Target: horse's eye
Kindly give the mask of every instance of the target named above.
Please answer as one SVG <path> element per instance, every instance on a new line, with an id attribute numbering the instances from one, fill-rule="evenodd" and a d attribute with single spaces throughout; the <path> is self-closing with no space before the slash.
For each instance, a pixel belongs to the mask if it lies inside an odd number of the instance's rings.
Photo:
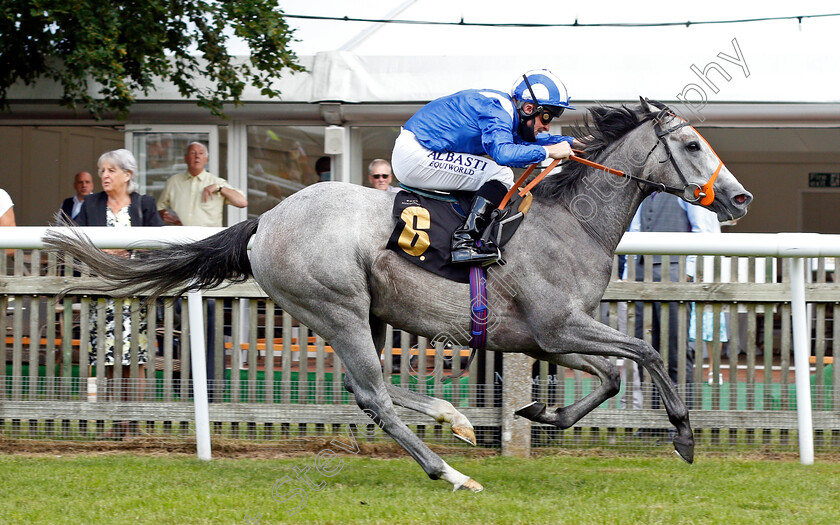
<path id="1" fill-rule="evenodd" d="M 701 150 L 700 145 L 697 141 L 693 141 L 686 144 L 686 148 L 691 152 L 695 152 Z"/>

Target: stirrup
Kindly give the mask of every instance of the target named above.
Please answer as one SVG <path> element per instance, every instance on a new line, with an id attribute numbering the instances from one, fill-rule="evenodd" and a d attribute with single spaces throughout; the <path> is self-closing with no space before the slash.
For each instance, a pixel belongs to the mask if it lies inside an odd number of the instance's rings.
<path id="1" fill-rule="evenodd" d="M 501 260 L 501 250 L 493 245 L 493 251 L 480 251 L 476 246 L 470 246 L 451 251 L 451 264 L 466 264 L 486 266 L 497 262 Z"/>

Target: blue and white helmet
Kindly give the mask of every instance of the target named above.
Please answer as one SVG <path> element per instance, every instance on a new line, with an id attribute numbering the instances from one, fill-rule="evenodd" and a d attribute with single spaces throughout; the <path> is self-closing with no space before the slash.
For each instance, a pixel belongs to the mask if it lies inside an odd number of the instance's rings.
<path id="1" fill-rule="evenodd" d="M 550 71 L 546 69 L 536 69 L 527 72 L 516 80 L 510 91 L 510 95 L 518 100 L 520 108 L 522 103 L 531 103 L 535 102 L 537 106 L 544 106 L 560 108 L 560 113 L 564 109 L 575 110 L 570 104 L 570 99 L 566 87 L 560 79 Z"/>

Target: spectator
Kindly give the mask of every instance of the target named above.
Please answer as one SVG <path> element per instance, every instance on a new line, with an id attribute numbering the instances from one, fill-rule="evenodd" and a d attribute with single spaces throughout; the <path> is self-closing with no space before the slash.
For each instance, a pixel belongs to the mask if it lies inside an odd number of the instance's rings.
<path id="1" fill-rule="evenodd" d="M 720 231 L 716 214 L 701 207 L 692 205 L 671 194 L 655 192 L 643 201 L 632 220 L 628 231 L 659 232 L 682 232 L 707 233 Z M 668 373 L 672 382 L 677 386 L 679 373 L 679 346 L 678 303 L 672 302 L 667 304 L 669 311 L 668 343 Z M 664 277 L 673 282 L 679 282 L 679 258 L 673 255 L 669 260 L 669 269 L 663 270 L 661 263 L 661 256 L 655 255 L 652 262 L 653 281 L 662 281 Z M 660 352 L 660 318 L 662 303 L 654 302 L 652 310 L 652 326 L 651 341 L 654 348 Z M 686 349 L 685 362 L 685 379 L 687 386 L 694 381 L 694 348 L 690 343 Z M 636 337 L 643 338 L 643 308 L 641 303 L 636 303 Z M 687 256 L 685 270 L 688 281 L 693 280 L 695 275 L 696 256 Z M 636 256 L 636 281 L 644 280 L 644 268 L 645 256 Z M 685 393 L 687 405 L 691 408 L 692 402 L 691 387 Z M 659 408 L 659 396 L 655 393 L 653 399 L 653 408 Z M 641 434 L 652 433 L 648 430 L 640 429 Z M 634 399 L 634 408 L 639 408 Z M 638 366 L 634 369 L 638 376 Z"/>
<path id="2" fill-rule="evenodd" d="M 231 187 L 226 181 L 205 171 L 209 157 L 207 148 L 202 143 L 194 142 L 189 144 L 184 158 L 188 168 L 187 172 L 176 174 L 168 179 L 156 207 L 165 223 L 173 225 L 201 226 L 222 227 L 224 204 L 230 204 L 240 208 L 246 207 L 248 203 L 242 191 Z"/>
<path id="3" fill-rule="evenodd" d="M 86 196 L 92 194 L 94 187 L 92 175 L 88 172 L 82 171 L 75 175 L 73 186 L 75 190 L 75 195 L 64 200 L 61 206 L 61 211 L 74 221 L 82 208 L 82 204 Z"/>
<path id="4" fill-rule="evenodd" d="M 16 226 L 14 211 L 13 209 L 14 205 L 12 199 L 6 191 L 0 188 L 0 227 L 7 226 Z M 6 249 L 6 255 L 13 255 L 15 249 Z"/>
<path id="5" fill-rule="evenodd" d="M 6 191 L 0 188 L 0 226 L 16 226 L 14 211 L 13 209 L 14 205 L 12 199 Z"/>
<path id="6" fill-rule="evenodd" d="M 713 347 L 714 335 L 714 315 L 712 305 L 707 305 L 698 309 L 702 312 L 701 320 L 702 324 L 702 361 L 709 360 L 708 380 L 710 384 L 714 383 L 712 362 L 710 356 Z M 728 357 L 728 343 L 729 339 L 728 324 L 728 312 L 721 311 L 719 315 L 718 340 L 721 344 L 721 357 Z M 689 342 L 696 343 L 697 329 L 697 315 L 698 307 L 693 301 L 690 305 L 689 318 Z M 713 275 L 714 256 L 705 256 L 704 274 L 707 279 Z M 721 233 L 720 224 L 716 222 L 712 233 Z M 703 275 L 697 275 L 697 280 L 705 280 Z M 722 383 L 722 373 L 719 373 L 719 383 Z"/>
<path id="7" fill-rule="evenodd" d="M 319 182 L 329 181 L 332 180 L 331 169 L 331 158 L 327 156 L 322 156 L 316 160 L 315 167 L 315 171 L 319 178 Z"/>
<path id="8" fill-rule="evenodd" d="M 241 190 L 230 187 L 224 179 L 212 175 L 205 171 L 209 157 L 207 149 L 202 143 L 194 142 L 188 145 L 185 158 L 188 168 L 187 172 L 174 175 L 168 179 L 157 207 L 162 218 L 166 223 L 176 225 L 222 227 L 224 204 L 227 203 L 241 208 L 249 205 Z M 207 351 L 207 375 L 212 378 L 215 370 L 215 299 L 207 299 L 206 347 Z M 180 300 L 176 306 L 180 311 Z M 211 381 L 210 389 L 212 394 L 213 386 Z"/>
<path id="9" fill-rule="evenodd" d="M 392 179 L 392 171 L 390 163 L 384 159 L 374 159 L 369 165 L 368 169 L 369 173 L 368 178 L 370 183 L 373 188 L 390 192 L 396 193 L 400 191 L 398 188 L 391 185 Z"/>
<path id="10" fill-rule="evenodd" d="M 92 176 L 89 172 L 81 171 L 75 175 L 73 184 L 76 194 L 72 197 L 65 199 L 62 204 L 60 210 L 63 216 L 69 217 L 73 222 L 81 211 L 83 202 L 86 196 L 92 194 L 94 189 L 94 185 Z M 74 270 L 73 275 L 77 277 L 81 275 L 78 270 Z"/>
<path id="11" fill-rule="evenodd" d="M 138 194 L 136 181 L 137 165 L 135 158 L 128 150 L 119 149 L 104 153 L 99 159 L 98 165 L 103 191 L 86 197 L 75 221 L 81 226 L 133 227 L 144 226 L 163 226 L 163 221 L 156 211 L 155 199 L 150 196 Z M 117 359 L 115 355 L 115 325 L 117 317 L 114 298 L 108 298 L 106 302 L 104 336 L 103 342 L 98 340 L 98 320 L 96 302 L 90 302 L 90 322 L 89 365 L 105 366 L 107 378 L 112 378 Z M 143 392 L 145 363 L 148 359 L 148 344 L 146 310 L 144 305 L 139 312 L 137 351 L 137 360 L 140 372 L 135 382 L 139 392 Z M 123 366 L 122 377 L 129 378 L 131 360 L 130 349 L 132 326 L 130 305 L 126 300 L 122 308 L 122 353 L 118 361 Z M 121 438 L 130 432 L 128 421 L 115 421 L 111 431 L 103 437 Z M 111 393 L 124 401 L 129 400 L 129 386 L 133 381 L 123 380 L 123 391 Z M 131 258 L 131 252 L 121 250 L 104 250 L 113 255 Z M 97 351 L 101 347 L 104 360 L 101 364 L 97 362 Z"/>

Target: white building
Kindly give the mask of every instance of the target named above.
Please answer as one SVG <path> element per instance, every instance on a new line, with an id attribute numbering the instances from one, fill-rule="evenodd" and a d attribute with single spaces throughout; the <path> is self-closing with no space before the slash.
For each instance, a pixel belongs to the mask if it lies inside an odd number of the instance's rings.
<path id="1" fill-rule="evenodd" d="M 229 209 L 229 222 L 265 212 L 287 194 L 315 181 L 313 164 L 325 151 L 325 129 L 335 125 L 326 148 L 333 153 L 333 178 L 363 184 L 367 164 L 374 158 L 388 158 L 400 125 L 428 100 L 463 88 L 482 87 L 506 90 L 520 73 L 536 67 L 550 68 L 564 80 L 579 111 L 565 113 L 554 127 L 567 132 L 591 104 L 636 104 L 640 95 L 663 101 L 692 122 L 756 199 L 749 215 L 729 231 L 755 232 L 808 231 L 840 234 L 840 89 L 839 16 L 758 22 L 660 27 L 479 27 L 455 25 L 386 24 L 288 19 L 292 26 L 300 25 L 298 55 L 308 71 L 278 79 L 282 100 L 268 100 L 253 89 L 244 94 L 245 105 L 226 109 L 230 120 L 216 119 L 166 85 L 135 103 L 128 120 L 98 122 L 58 106 L 59 87 L 48 82 L 14 88 L 10 94 L 11 112 L 0 113 L 0 185 L 12 195 L 19 225 L 46 225 L 63 198 L 72 194 L 72 176 L 81 169 L 93 172 L 100 153 L 123 146 L 133 150 L 141 164 L 143 191 L 157 196 L 167 176 L 183 169 L 183 148 L 192 139 L 210 143 L 211 170 L 248 192 L 248 210 Z M 660 7 L 618 4 L 600 10 L 598 5 L 563 11 L 553 2 L 533 1 L 518 11 L 510 3 L 478 2 L 449 3 L 420 0 L 349 4 L 337 2 L 283 2 L 285 13 L 433 21 L 502 22 L 527 21 L 550 24 L 614 22 L 729 20 L 831 13 L 830 3 L 754 8 L 724 5 L 686 15 Z"/>

